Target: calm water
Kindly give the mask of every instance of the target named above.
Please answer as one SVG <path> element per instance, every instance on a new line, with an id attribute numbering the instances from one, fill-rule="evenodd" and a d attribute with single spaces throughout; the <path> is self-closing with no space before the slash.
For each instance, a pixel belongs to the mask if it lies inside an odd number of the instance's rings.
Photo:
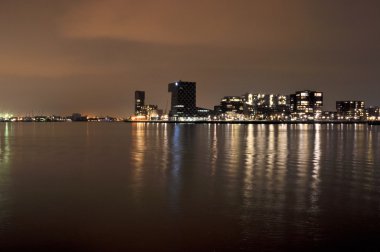
<path id="1" fill-rule="evenodd" d="M 359 125 L 198 125 L 103 123 L 0 123 L 0 251 L 227 251 L 335 250 L 380 251 L 380 126 Z"/>

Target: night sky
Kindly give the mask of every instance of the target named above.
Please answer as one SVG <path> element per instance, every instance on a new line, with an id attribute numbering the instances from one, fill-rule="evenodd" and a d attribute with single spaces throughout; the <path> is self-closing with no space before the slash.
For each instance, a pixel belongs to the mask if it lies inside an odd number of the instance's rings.
<path id="1" fill-rule="evenodd" d="M 163 109 L 170 106 L 167 84 L 178 79 L 197 82 L 197 106 L 210 108 L 219 103 L 223 95 L 240 95 L 246 92 L 289 94 L 297 90 L 308 89 L 325 92 L 325 109 L 332 110 L 336 100 L 356 99 L 366 101 L 366 105 L 380 105 L 380 1 L 320 0 L 281 1 L 273 0 L 258 1 L 192 0 L 138 0 L 134 1 L 122 0 L 0 0 L 0 112 L 10 112 L 21 115 L 30 114 L 69 114 L 76 112 L 92 115 L 126 116 L 133 112 L 134 90 L 146 90 L 146 103 L 157 104 Z"/>

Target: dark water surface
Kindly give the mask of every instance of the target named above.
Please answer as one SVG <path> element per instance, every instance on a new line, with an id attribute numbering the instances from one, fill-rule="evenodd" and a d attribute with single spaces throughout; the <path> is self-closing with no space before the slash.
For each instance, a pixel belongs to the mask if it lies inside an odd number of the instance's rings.
<path id="1" fill-rule="evenodd" d="M 201 125 L 101 123 L 0 123 L 0 251 L 257 251 L 336 250 L 380 251 L 380 127 L 363 125 Z"/>

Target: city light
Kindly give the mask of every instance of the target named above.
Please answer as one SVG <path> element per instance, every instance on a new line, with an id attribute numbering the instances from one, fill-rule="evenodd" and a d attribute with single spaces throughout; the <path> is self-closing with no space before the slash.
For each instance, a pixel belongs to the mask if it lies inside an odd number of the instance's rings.
<path id="1" fill-rule="evenodd" d="M 9 113 L 0 113 L 0 121 L 7 121 L 11 120 L 12 117 L 13 119 L 13 115 Z"/>
<path id="2" fill-rule="evenodd" d="M 135 103 L 135 114 L 129 118 L 132 121 L 178 121 L 182 122 L 207 121 L 226 121 L 230 122 L 235 121 L 243 121 L 247 122 L 252 121 L 285 122 L 340 122 L 344 121 L 349 122 L 366 122 L 380 117 L 379 108 L 375 107 L 365 108 L 363 101 L 349 101 L 337 102 L 337 111 L 323 111 L 323 92 L 307 90 L 299 91 L 289 95 L 283 94 L 247 93 L 240 96 L 225 96 L 221 98 L 219 105 L 215 105 L 213 110 L 209 109 L 196 107 L 196 103 L 195 82 L 189 82 L 179 81 L 169 84 L 169 90 L 172 94 L 171 106 L 169 111 L 162 111 L 155 105 L 144 105 L 145 94 L 144 91 L 135 91 L 143 94 L 144 99 L 141 99 L 136 96 Z"/>

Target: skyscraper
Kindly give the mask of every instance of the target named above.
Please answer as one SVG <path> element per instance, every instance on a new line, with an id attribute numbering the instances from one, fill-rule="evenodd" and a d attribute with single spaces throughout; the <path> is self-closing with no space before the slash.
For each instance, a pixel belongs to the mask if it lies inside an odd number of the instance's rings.
<path id="1" fill-rule="evenodd" d="M 197 112 L 196 103 L 196 82 L 186 82 L 181 80 L 176 82 L 168 84 L 168 92 L 171 92 L 171 109 L 169 115 L 171 117 L 191 117 L 196 116 Z"/>
<path id="2" fill-rule="evenodd" d="M 135 91 L 135 115 L 142 115 L 143 113 L 143 108 L 145 104 L 145 91 Z"/>

